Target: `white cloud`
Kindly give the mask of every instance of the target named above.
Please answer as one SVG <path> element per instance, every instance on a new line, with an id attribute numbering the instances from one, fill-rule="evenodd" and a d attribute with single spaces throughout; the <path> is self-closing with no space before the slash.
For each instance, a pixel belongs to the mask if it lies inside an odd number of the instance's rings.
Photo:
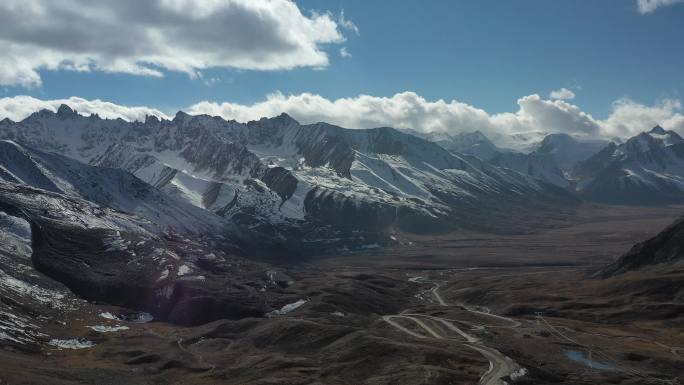
<path id="1" fill-rule="evenodd" d="M 575 94 L 574 92 L 566 88 L 560 88 L 562 89 L 555 90 L 551 92 L 550 91 L 549 97 L 552 99 L 566 100 L 570 100 L 574 99 L 576 95 Z"/>
<path id="2" fill-rule="evenodd" d="M 339 52 L 341 57 L 344 58 L 350 58 L 352 57 L 351 52 L 350 54 L 345 46 L 344 46 L 340 48 Z"/>
<path id="3" fill-rule="evenodd" d="M 681 113 L 681 102 L 669 99 L 661 101 L 652 106 L 647 106 L 625 99 L 615 102 L 607 119 L 600 120 L 583 111 L 577 106 L 562 100 L 546 100 L 535 94 L 519 98 L 517 111 L 497 114 L 490 114 L 483 110 L 461 102 L 440 100 L 430 101 L 413 92 L 402 92 L 389 97 L 379 97 L 367 95 L 330 100 L 319 95 L 308 93 L 287 96 L 280 93 L 269 94 L 265 100 L 249 105 L 229 103 L 200 102 L 190 107 L 188 111 L 193 114 L 208 114 L 244 122 L 277 115 L 286 112 L 302 123 L 326 122 L 352 128 L 367 128 L 385 126 L 400 128 L 409 128 L 424 132 L 468 132 L 479 130 L 501 144 L 505 144 L 510 134 L 535 132 L 552 133 L 566 133 L 594 137 L 627 137 L 652 128 L 655 124 L 684 133 L 684 117 Z"/>
<path id="4" fill-rule="evenodd" d="M 345 15 L 344 10 L 341 10 L 338 20 L 339 25 L 344 28 L 356 34 L 357 36 L 360 35 L 360 31 L 357 25 L 350 20 L 345 17 Z"/>
<path id="5" fill-rule="evenodd" d="M 682 3 L 684 0 L 637 0 L 637 4 L 639 13 L 644 14 L 652 12 L 661 7 L 673 5 L 677 3 Z"/>
<path id="6" fill-rule="evenodd" d="M 682 106 L 681 101 L 672 99 L 665 99 L 658 101 L 654 106 L 647 106 L 637 103 L 632 100 L 627 98 L 623 98 L 613 103 L 613 112 L 606 120 L 602 122 L 603 133 L 608 136 L 621 136 L 621 137 L 633 135 L 659 124 L 665 128 L 677 131 L 684 134 L 684 115 L 681 114 Z"/>
<path id="7" fill-rule="evenodd" d="M 94 100 L 88 100 L 77 97 L 71 97 L 67 99 L 46 100 L 42 100 L 27 96 L 16 96 L 10 97 L 0 98 L 0 119 L 8 118 L 14 121 L 21 121 L 32 113 L 44 109 L 56 111 L 61 104 L 66 104 L 81 114 L 87 116 L 91 114 L 97 114 L 104 118 L 114 119 L 119 118 L 129 121 L 143 121 L 147 115 L 153 115 L 162 118 L 170 118 L 158 110 L 147 107 L 133 107 L 125 106 L 103 101 L 98 99 Z"/>
<path id="8" fill-rule="evenodd" d="M 341 13 L 338 24 L 328 12 L 303 14 L 295 3 L 290 0 L 80 0 L 55 1 L 51 0 L 2 0 L 0 6 L 0 85 L 37 86 L 41 84 L 39 70 L 99 71 L 154 76 L 163 76 L 164 71 L 178 71 L 198 76 L 203 69 L 216 67 L 261 70 L 289 69 L 305 66 L 320 68 L 328 65 L 329 59 L 324 47 L 328 44 L 341 44 L 346 40 L 340 31 L 340 26 L 358 34 L 358 28 Z"/>

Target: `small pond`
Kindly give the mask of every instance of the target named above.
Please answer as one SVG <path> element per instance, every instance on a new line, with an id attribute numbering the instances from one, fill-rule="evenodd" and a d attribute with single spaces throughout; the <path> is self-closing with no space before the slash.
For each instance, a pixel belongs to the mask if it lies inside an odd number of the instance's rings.
<path id="1" fill-rule="evenodd" d="M 572 350 L 564 351 L 565 356 L 573 361 L 581 363 L 585 365 L 594 369 L 605 370 L 614 368 L 613 366 L 607 363 L 603 363 L 595 360 L 590 360 L 585 352 L 578 351 Z"/>

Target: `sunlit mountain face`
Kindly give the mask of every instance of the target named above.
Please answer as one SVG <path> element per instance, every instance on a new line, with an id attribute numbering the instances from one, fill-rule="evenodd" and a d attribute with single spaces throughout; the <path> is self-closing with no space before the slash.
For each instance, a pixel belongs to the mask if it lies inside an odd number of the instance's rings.
<path id="1" fill-rule="evenodd" d="M 626 0 L 622 2 L 351 2 L 327 3 L 304 0 L 153 0 L 142 2 L 11 0 L 0 3 L 0 258 L 0 384 L 487 384 L 677 384 L 682 380 L 684 247 L 684 115 L 681 101 L 684 31 L 684 3 L 676 0 Z"/>

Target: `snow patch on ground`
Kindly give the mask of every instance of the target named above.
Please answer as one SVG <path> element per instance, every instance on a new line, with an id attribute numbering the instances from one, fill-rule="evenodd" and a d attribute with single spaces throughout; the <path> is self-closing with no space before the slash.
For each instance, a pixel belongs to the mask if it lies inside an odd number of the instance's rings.
<path id="1" fill-rule="evenodd" d="M 528 370 L 525 368 L 520 368 L 518 371 L 511 373 L 509 377 L 511 378 L 511 380 L 515 381 L 520 378 L 524 376 L 528 373 Z"/>
<path id="2" fill-rule="evenodd" d="M 32 254 L 31 239 L 31 231 L 30 224 L 26 221 L 24 219 L 8 215 L 4 212 L 0 212 L 0 249 L 10 252 L 18 254 L 26 258 L 30 258 Z"/>
<path id="3" fill-rule="evenodd" d="M 99 316 L 106 319 L 117 321 L 121 321 L 135 323 L 146 323 L 150 322 L 155 318 L 151 314 L 144 312 L 137 313 L 129 316 L 125 315 L 116 315 L 110 312 L 103 312 L 99 314 Z"/>
<path id="4" fill-rule="evenodd" d="M 99 314 L 100 317 L 111 320 L 120 320 L 118 317 L 113 314 L 109 312 L 104 312 Z"/>
<path id="5" fill-rule="evenodd" d="M 281 309 L 272 311 L 266 314 L 268 318 L 269 317 L 273 317 L 278 316 L 285 315 L 295 310 L 303 305 L 309 301 L 305 300 L 304 298 L 293 303 L 288 304 L 283 306 Z"/>
<path id="6" fill-rule="evenodd" d="M 97 325 L 93 326 L 85 326 L 97 332 L 104 333 L 115 332 L 120 331 L 127 330 L 130 328 L 126 326 L 112 326 Z"/>
<path id="7" fill-rule="evenodd" d="M 178 269 L 177 275 L 180 277 L 181 276 L 183 276 L 191 272 L 191 268 L 187 265 L 181 265 Z"/>
<path id="8" fill-rule="evenodd" d="M 30 298 L 47 306 L 58 309 L 67 307 L 64 302 L 65 295 L 56 291 L 43 288 L 36 285 L 33 285 L 13 277 L 0 270 L 0 288 L 14 292 L 18 296 L 30 297 Z"/>
<path id="9" fill-rule="evenodd" d="M 28 318 L 23 317 L 0 310 L 0 341 L 4 340 L 21 344 L 34 343 L 41 337 L 46 337 L 47 335 L 39 331 L 39 327 L 31 323 Z"/>
<path id="10" fill-rule="evenodd" d="M 51 339 L 48 344 L 56 347 L 60 349 L 82 349 L 94 347 L 95 343 L 91 341 L 84 339 L 71 339 L 65 340 L 55 339 Z"/>

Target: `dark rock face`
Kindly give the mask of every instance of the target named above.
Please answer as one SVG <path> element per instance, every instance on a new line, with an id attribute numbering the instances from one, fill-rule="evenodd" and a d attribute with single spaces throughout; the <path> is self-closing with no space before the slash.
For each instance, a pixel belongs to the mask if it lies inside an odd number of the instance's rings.
<path id="1" fill-rule="evenodd" d="M 295 191 L 296 190 L 298 181 L 287 169 L 280 167 L 272 167 L 260 172 L 259 178 L 270 188 L 280 196 L 283 202 L 291 198 Z"/>
<path id="2" fill-rule="evenodd" d="M 629 251 L 599 273 L 602 276 L 609 276 L 651 267 L 661 264 L 670 264 L 684 262 L 684 217 L 676 221 L 654 237 L 646 241 L 638 243 Z"/>
<path id="3" fill-rule="evenodd" d="M 354 153 L 349 140 L 344 134 L 343 131 L 334 126 L 322 123 L 314 125 L 305 126 L 298 132 L 294 142 L 304 157 L 306 164 L 312 167 L 319 167 L 327 164 L 339 174 L 347 178 L 351 177 L 350 172 L 351 165 L 354 159 Z"/>
<path id="4" fill-rule="evenodd" d="M 64 211 L 67 216 L 77 213 L 87 222 L 90 216 L 101 216 L 107 221 L 107 212 L 72 198 L 68 204 L 64 197 L 56 194 L 48 197 L 56 206 L 27 202 L 24 196 L 30 192 L 20 187 L 0 190 L 0 210 L 22 217 L 30 223 L 32 236 L 32 262 L 37 270 L 62 283 L 83 299 L 149 312 L 158 319 L 180 324 L 200 324 L 219 319 L 238 319 L 250 316 L 261 316 L 272 308 L 266 307 L 258 289 L 267 286 L 265 270 L 263 265 L 230 255 L 215 248 L 210 248 L 199 239 L 191 240 L 180 235 L 168 234 L 158 237 L 135 229 L 135 219 L 121 214 L 118 220 L 130 220 L 132 228 L 103 228 L 99 226 L 79 226 L 54 217 L 52 211 L 55 207 L 73 207 L 74 212 Z M 38 197 L 44 194 L 39 190 L 31 190 Z"/>
<path id="5" fill-rule="evenodd" d="M 218 179 L 222 179 L 225 174 L 238 175 L 255 175 L 261 163 L 257 156 L 252 153 L 244 146 L 233 143 L 225 143 L 218 140 L 209 133 L 205 133 L 187 145 L 180 154 L 185 160 L 194 165 L 196 170 L 201 171 L 205 171 L 213 173 Z"/>
<path id="6" fill-rule="evenodd" d="M 381 231 L 394 223 L 396 219 L 396 212 L 395 208 L 387 205 L 364 203 L 359 204 L 353 200 L 332 192 L 312 190 L 307 196 L 305 201 L 305 205 L 307 212 L 316 217 L 321 219 L 322 222 L 332 224 L 346 230 L 360 229 L 366 231 Z"/>
<path id="7" fill-rule="evenodd" d="M 61 104 L 58 109 L 57 112 L 57 116 L 62 117 L 60 118 L 66 119 L 72 117 L 78 113 L 75 111 L 67 105 L 63 104 Z"/>

